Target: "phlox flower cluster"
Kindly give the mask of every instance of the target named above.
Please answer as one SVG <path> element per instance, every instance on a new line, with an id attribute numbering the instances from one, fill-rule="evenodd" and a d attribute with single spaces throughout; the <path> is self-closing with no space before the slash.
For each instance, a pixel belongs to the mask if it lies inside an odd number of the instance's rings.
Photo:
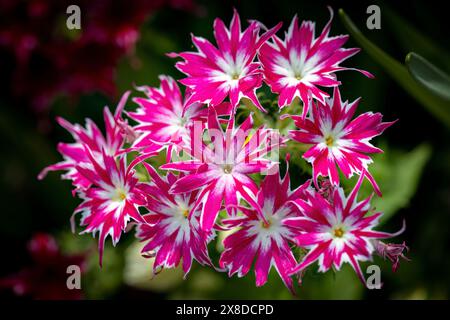
<path id="1" fill-rule="evenodd" d="M 195 51 L 167 54 L 179 60 L 174 66 L 186 76 L 178 82 L 169 76 L 160 76 L 160 87 L 141 86 L 133 99 L 135 110 L 124 111 L 130 92 L 125 93 L 114 112 L 104 108 L 104 133 L 89 118 L 84 126 L 59 119 L 59 123 L 72 134 L 74 141 L 57 145 L 64 160 L 44 169 L 39 178 L 51 171 L 64 171 L 62 178 L 70 180 L 74 188 L 73 194 L 82 201 L 74 211 L 73 224 L 78 219 L 84 233 L 90 233 L 97 237 L 101 265 L 105 241 L 109 236 L 115 246 L 124 233 L 134 227 L 136 237 L 144 243 L 142 255 L 154 259 L 153 270 L 156 275 L 162 268 L 172 268 L 181 265 L 186 276 L 195 262 L 230 275 L 245 276 L 253 269 L 258 287 L 266 284 L 270 270 L 275 270 L 289 290 L 294 293 L 294 278 L 301 279 L 305 270 L 317 264 L 319 273 L 339 269 L 347 262 L 365 285 L 364 275 L 359 262 L 371 260 L 375 254 L 393 261 L 395 269 L 407 246 L 381 242 L 402 232 L 390 233 L 377 230 L 382 213 L 373 211 L 370 197 L 358 200 L 358 193 L 364 180 L 368 180 L 378 196 L 382 192 L 370 172 L 371 154 L 383 151 L 370 143 L 371 139 L 383 133 L 394 122 L 382 122 L 382 114 L 369 112 L 355 116 L 359 100 L 349 102 L 342 99 L 339 89 L 338 71 L 356 70 L 368 77 L 373 77 L 369 72 L 342 66 L 343 61 L 357 53 L 360 49 L 343 47 L 349 36 L 330 36 L 332 13 L 330 8 L 331 19 L 317 36 L 314 21 L 300 22 L 296 15 L 282 38 L 278 36 L 282 23 L 270 28 L 252 19 L 245 28 L 236 10 L 228 27 L 220 18 L 213 21 L 215 43 L 201 37 L 191 36 Z M 303 107 L 298 114 L 276 113 L 275 117 L 290 118 L 297 128 L 284 134 L 264 124 L 257 125 L 251 112 L 246 118 L 236 117 L 244 101 L 253 104 L 262 117 L 267 111 L 258 99 L 258 90 L 264 85 L 268 86 L 277 100 L 280 110 L 297 101 Z M 290 140 L 306 145 L 303 154 L 294 153 L 292 157 L 303 157 L 312 167 L 312 178 L 292 186 L 289 165 L 291 154 L 280 160 L 278 151 Z M 217 262 L 210 258 L 211 242 L 223 240 L 220 258 Z M 345 192 L 340 182 L 355 175 L 360 177 L 351 192 Z M 155 161 L 165 155 L 164 163 Z M 281 173 L 280 164 L 288 168 Z"/>

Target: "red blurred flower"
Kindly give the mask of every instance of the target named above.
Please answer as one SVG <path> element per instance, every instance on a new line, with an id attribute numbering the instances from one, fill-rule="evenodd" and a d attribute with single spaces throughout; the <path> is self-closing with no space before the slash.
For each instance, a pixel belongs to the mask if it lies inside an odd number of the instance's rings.
<path id="1" fill-rule="evenodd" d="M 87 254 L 78 254 L 68 255 L 61 252 L 54 238 L 50 235 L 43 233 L 36 233 L 29 242 L 27 247 L 30 255 L 33 261 L 33 264 L 22 269 L 18 272 L 9 276 L 0 279 L 0 289 L 11 289 L 17 296 L 29 296 L 34 299 L 39 300 L 74 300 L 82 298 L 82 291 L 77 289 L 69 290 L 66 283 L 69 275 L 66 268 L 71 265 L 75 265 L 80 267 L 81 272 L 85 272 Z"/>
<path id="2" fill-rule="evenodd" d="M 66 10 L 73 2 L 66 0 L 14 0 L 0 0 L 0 68 L 2 72 L 2 88 L 7 88 L 10 98 L 14 98 L 20 103 L 30 104 L 34 109 L 41 110 L 46 109 L 56 94 L 62 93 L 74 97 L 87 92 L 98 91 L 110 96 L 116 95 L 115 78 L 115 68 L 120 58 L 126 54 L 131 54 L 135 44 L 139 37 L 139 28 L 149 15 L 156 10 L 166 5 L 181 9 L 191 10 L 196 9 L 192 0 L 175 1 L 171 0 L 145 0 L 123 1 L 104 0 L 96 1 L 81 0 L 76 2 L 81 10 L 81 30 L 68 30 L 65 25 L 67 17 Z"/>

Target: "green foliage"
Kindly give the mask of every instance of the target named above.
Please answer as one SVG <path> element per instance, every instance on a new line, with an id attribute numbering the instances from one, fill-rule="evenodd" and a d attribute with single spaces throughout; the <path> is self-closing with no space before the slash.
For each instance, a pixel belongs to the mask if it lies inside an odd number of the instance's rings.
<path id="1" fill-rule="evenodd" d="M 359 280 L 354 270 L 348 264 L 344 264 L 339 272 L 331 270 L 325 273 L 319 273 L 316 271 L 308 271 L 305 275 L 302 284 L 298 290 L 298 295 L 300 299 L 330 299 L 334 300 L 349 299 L 358 299 L 362 294 L 365 289 L 364 285 Z"/>
<path id="2" fill-rule="evenodd" d="M 431 147 L 427 144 L 423 144 L 418 146 L 410 152 L 406 152 L 382 146 L 384 153 L 373 156 L 374 163 L 370 165 L 370 171 L 381 189 L 383 196 L 379 197 L 373 196 L 372 205 L 375 209 L 375 211 L 384 213 L 381 222 L 384 223 L 390 219 L 397 211 L 408 206 L 410 201 L 416 193 L 424 168 L 432 153 Z M 360 199 L 368 196 L 373 192 L 373 188 L 368 181 L 364 181 L 360 195 Z M 358 177 L 354 177 L 350 180 L 343 180 L 346 191 L 349 192 L 355 184 Z"/>
<path id="3" fill-rule="evenodd" d="M 445 68 L 448 73 L 450 70 L 450 55 L 429 37 L 425 35 L 417 28 L 394 11 L 386 4 L 383 7 L 383 17 L 386 17 L 386 23 L 390 26 L 389 30 L 395 37 L 396 41 L 400 43 L 406 52 L 413 51 L 434 61 L 439 62 L 439 65 Z"/>
<path id="4" fill-rule="evenodd" d="M 82 289 L 85 296 L 90 299 L 99 299 L 113 296 L 118 290 L 122 284 L 122 275 L 124 264 L 124 259 L 122 249 L 122 244 L 118 247 L 113 247 L 108 240 L 106 243 L 103 258 L 103 266 L 99 267 L 99 258 L 97 248 L 97 240 L 87 235 L 77 235 L 70 232 L 63 232 L 58 237 L 58 242 L 62 251 L 66 254 L 76 254 L 85 253 L 87 256 L 87 265 L 86 272 L 82 277 Z"/>
<path id="5" fill-rule="evenodd" d="M 123 253 L 110 245 L 106 245 L 105 248 L 103 258 L 103 265 L 101 268 L 98 263 L 98 255 L 93 253 L 88 262 L 88 272 L 83 278 L 83 279 L 87 285 L 83 288 L 87 297 L 91 299 L 96 299 L 110 297 L 116 293 L 122 284 L 123 258 Z"/>
<path id="6" fill-rule="evenodd" d="M 123 92 L 130 89 L 134 85 L 138 86 L 145 85 L 159 85 L 158 75 L 163 74 L 172 74 L 176 69 L 173 67 L 174 59 L 167 57 L 165 54 L 169 52 L 178 50 L 176 44 L 172 42 L 171 38 L 164 34 L 147 27 L 142 28 L 140 36 L 141 38 L 136 48 L 135 54 L 131 57 L 125 57 L 118 66 L 117 73 L 117 84 L 119 92 Z"/>
<path id="7" fill-rule="evenodd" d="M 450 77 L 428 61 L 421 56 L 413 52 L 412 52 L 407 55 L 405 60 L 407 68 L 411 75 L 416 81 L 435 94 L 435 95 L 440 97 L 450 103 L 450 81 Z M 447 106 L 450 110 L 450 104 Z"/>
<path id="8" fill-rule="evenodd" d="M 430 91 L 412 77 L 405 66 L 394 59 L 365 37 L 352 21 L 345 13 L 343 9 L 339 9 L 339 14 L 342 22 L 346 28 L 360 46 L 365 49 L 368 54 L 379 64 L 383 67 L 384 71 L 390 75 L 406 91 L 438 119 L 449 128 L 450 126 L 450 110 L 448 101 Z"/>
<path id="9" fill-rule="evenodd" d="M 426 144 L 421 144 L 413 150 L 409 152 L 403 152 L 395 150 L 387 150 L 385 155 L 377 156 L 374 161 L 374 170 L 375 176 L 381 187 L 383 192 L 383 197 L 374 199 L 372 203 L 375 209 L 383 212 L 382 222 L 386 222 L 394 214 L 399 210 L 408 206 L 410 201 L 415 194 L 419 184 L 421 176 L 425 166 L 431 155 L 431 150 L 430 146 Z"/>

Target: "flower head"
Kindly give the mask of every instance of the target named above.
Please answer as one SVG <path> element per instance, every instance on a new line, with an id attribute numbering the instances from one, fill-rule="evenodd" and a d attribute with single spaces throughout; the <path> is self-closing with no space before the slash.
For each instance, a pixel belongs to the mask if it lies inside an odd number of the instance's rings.
<path id="1" fill-rule="evenodd" d="M 264 110 L 257 99 L 255 92 L 262 84 L 262 75 L 259 63 L 254 61 L 258 50 L 264 42 L 268 40 L 281 27 L 281 23 L 259 36 L 261 27 L 258 22 L 252 21 L 247 29 L 241 32 L 241 20 L 236 10 L 231 21 L 230 29 L 227 29 L 223 21 L 217 18 L 214 23 L 214 34 L 218 48 L 205 39 L 200 37 L 192 36 L 192 40 L 199 52 L 185 52 L 178 54 L 169 54 L 173 57 L 179 56 L 185 61 L 177 62 L 176 67 L 188 77 L 180 81 L 193 91 L 187 102 L 186 107 L 195 102 L 207 103 L 212 106 L 219 105 L 228 95 L 234 110 L 242 97 L 248 97 L 259 109 Z"/>
<path id="2" fill-rule="evenodd" d="M 302 155 L 313 167 L 313 178 L 317 185 L 317 176 L 329 177 L 333 185 L 339 185 L 339 177 L 336 164 L 348 179 L 354 174 L 364 174 L 370 180 L 376 192 L 380 195 L 381 193 L 374 179 L 367 170 L 372 160 L 367 154 L 383 152 L 382 150 L 373 146 L 369 141 L 374 137 L 379 135 L 395 122 L 381 122 L 382 114 L 369 112 L 360 115 L 352 121 L 359 99 L 351 103 L 342 102 L 339 90 L 335 87 L 333 97 L 325 99 L 325 103 L 312 103 L 312 112 L 310 117 L 305 119 L 299 116 L 291 116 L 299 130 L 289 132 L 292 139 L 313 146 Z"/>
<path id="3" fill-rule="evenodd" d="M 101 266 L 105 239 L 109 234 L 112 239 L 113 245 L 116 245 L 119 240 L 122 233 L 131 219 L 137 222 L 145 222 L 137 208 L 146 204 L 143 188 L 145 184 L 139 182 L 131 165 L 126 168 L 126 155 L 119 156 L 117 162 L 115 158 L 103 152 L 101 158 L 97 159 L 87 147 L 85 151 L 90 160 L 90 164 L 82 163 L 76 166 L 76 169 L 84 178 L 88 180 L 91 186 L 86 190 L 78 190 L 79 197 L 84 200 L 75 210 L 74 215 L 80 213 L 82 216 L 80 224 L 87 227 L 82 233 L 99 233 L 99 258 Z"/>
<path id="4" fill-rule="evenodd" d="M 269 151 L 280 144 L 280 136 L 273 137 L 273 132 L 262 128 L 252 131 L 253 121 L 250 115 L 239 127 L 234 127 L 233 121 L 229 122 L 226 132 L 224 132 L 218 120 L 216 112 L 211 108 L 208 118 L 208 134 L 213 144 L 213 148 L 205 144 L 203 140 L 192 139 L 190 148 L 186 150 L 193 160 L 182 161 L 166 164 L 160 168 L 185 172 L 186 175 L 174 183 L 171 188 L 171 192 L 178 194 L 199 190 L 196 203 L 191 213 L 199 206 L 203 204 L 200 222 L 202 229 L 207 230 L 211 229 L 222 206 L 223 199 L 229 215 L 233 213 L 241 197 L 248 201 L 253 201 L 253 195 L 257 193 L 258 188 L 255 183 L 248 175 L 254 173 L 260 173 L 271 169 L 276 163 L 265 157 Z M 201 138 L 203 134 L 193 131 L 193 135 Z M 274 139 L 269 141 L 269 137 Z"/>
<path id="5" fill-rule="evenodd" d="M 290 273 L 295 273 L 303 270 L 317 260 L 320 272 L 327 272 L 333 265 L 338 271 L 344 262 L 349 262 L 362 282 L 366 283 L 358 261 L 370 261 L 375 250 L 374 241 L 381 239 L 393 237 L 403 232 L 404 228 L 395 234 L 372 230 L 378 225 L 382 213 L 367 214 L 370 208 L 371 197 L 359 202 L 357 200 L 357 195 L 363 180 L 362 175 L 348 197 L 345 196 L 342 188 L 336 188 L 333 192 L 333 205 L 316 192 L 308 192 L 305 199 L 299 199 L 294 201 L 304 216 L 289 219 L 286 223 L 291 226 L 302 229 L 303 233 L 295 237 L 295 241 L 298 246 L 309 249 L 309 251 L 300 263 Z"/>
<path id="6" fill-rule="evenodd" d="M 259 58 L 263 66 L 265 80 L 273 92 L 279 94 L 279 107 L 281 108 L 292 103 L 294 97 L 300 97 L 303 103 L 303 118 L 307 115 L 309 95 L 323 103 L 328 94 L 319 89 L 318 86 L 325 87 L 337 87 L 340 83 L 336 78 L 335 72 L 343 70 L 357 70 L 340 66 L 339 64 L 359 51 L 358 48 L 346 49 L 342 47 L 349 37 L 345 35 L 329 37 L 333 12 L 329 7 L 331 18 L 319 36 L 315 38 L 315 24 L 311 21 L 303 21 L 300 27 L 298 27 L 298 17 L 294 17 L 283 42 L 278 36 L 273 36 L 273 42 L 267 42 L 261 47 Z M 366 76 L 373 77 L 369 72 L 358 70 Z"/>
<path id="7" fill-rule="evenodd" d="M 300 233 L 300 229 L 286 224 L 286 219 L 298 216 L 298 211 L 291 201 L 302 197 L 309 184 L 309 181 L 291 192 L 288 172 L 282 180 L 278 173 L 267 175 L 262 182 L 257 197 L 257 207 L 251 208 L 239 207 L 244 216 L 221 220 L 225 226 L 239 229 L 224 239 L 224 250 L 220 259 L 220 267 L 228 269 L 230 277 L 237 272 L 239 277 L 246 275 L 255 259 L 255 266 L 256 285 L 261 286 L 266 283 L 270 269 L 274 266 L 288 289 L 294 293 L 293 283 L 289 275 L 290 271 L 297 263 L 289 244 Z"/>
<path id="8" fill-rule="evenodd" d="M 148 241 L 142 250 L 143 255 L 147 257 L 155 257 L 154 272 L 156 273 L 164 267 L 169 268 L 176 267 L 183 260 L 182 265 L 185 275 L 189 272 L 193 259 L 204 265 L 212 266 L 208 253 L 207 246 L 208 242 L 212 240 L 214 236 L 213 232 L 205 232 L 199 228 L 199 211 L 189 214 L 195 203 L 197 192 L 188 193 L 177 195 L 173 195 L 169 193 L 170 186 L 176 182 L 178 177 L 169 172 L 165 178 L 160 177 L 156 171 L 148 164 L 144 163 L 152 179 L 152 183 L 146 186 L 147 196 L 147 209 L 151 212 L 144 216 L 145 223 L 139 223 L 137 230 L 137 237 L 143 241 Z"/>

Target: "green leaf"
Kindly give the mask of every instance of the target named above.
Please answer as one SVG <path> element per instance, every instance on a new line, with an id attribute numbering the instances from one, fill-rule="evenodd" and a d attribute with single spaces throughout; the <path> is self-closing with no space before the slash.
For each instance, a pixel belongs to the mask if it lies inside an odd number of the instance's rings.
<path id="1" fill-rule="evenodd" d="M 303 278 L 301 287 L 299 288 L 298 293 L 300 299 L 314 299 L 337 300 L 343 300 L 360 299 L 365 289 L 363 284 L 359 280 L 356 274 L 349 264 L 344 264 L 340 271 L 334 272 L 331 270 L 325 273 L 317 273 L 316 271 L 312 271 L 314 268 L 308 270 Z"/>
<path id="2" fill-rule="evenodd" d="M 450 111 L 448 101 L 434 94 L 417 82 L 410 74 L 404 65 L 394 59 L 366 38 L 345 13 L 343 9 L 339 9 L 339 13 L 341 20 L 346 28 L 355 40 L 396 82 L 406 91 L 439 120 L 447 126 L 450 127 Z"/>
<path id="3" fill-rule="evenodd" d="M 421 56 L 411 51 L 406 57 L 405 62 L 408 70 L 413 78 L 419 83 L 435 94 L 445 100 L 450 101 L 450 77 L 428 61 Z M 449 104 L 446 108 L 450 108 Z"/>
<path id="4" fill-rule="evenodd" d="M 399 210 L 408 206 L 410 201 L 416 192 L 425 166 L 430 158 L 432 151 L 430 146 L 426 144 L 421 144 L 412 151 L 405 153 L 391 151 L 391 157 L 387 160 L 388 164 L 384 169 L 383 177 L 379 180 L 383 188 L 383 198 L 374 198 L 373 204 L 377 211 L 383 212 L 382 222 L 386 222 L 391 217 Z"/>

